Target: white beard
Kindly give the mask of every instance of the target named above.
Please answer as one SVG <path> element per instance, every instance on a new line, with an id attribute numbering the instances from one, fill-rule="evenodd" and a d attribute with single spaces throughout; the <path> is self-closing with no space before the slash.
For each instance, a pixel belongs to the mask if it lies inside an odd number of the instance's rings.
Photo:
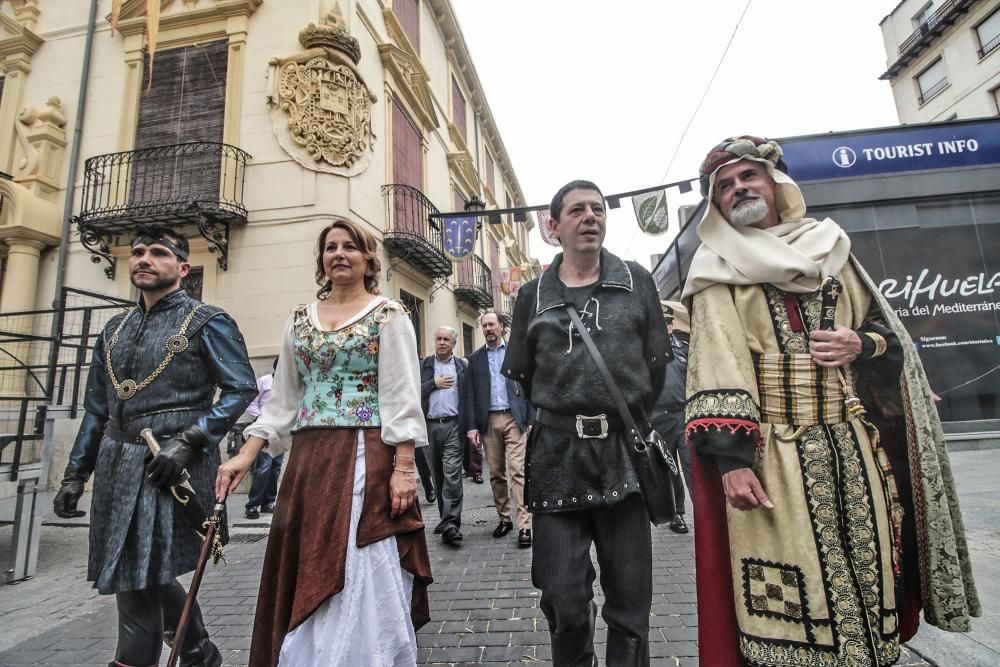
<path id="1" fill-rule="evenodd" d="M 750 226 L 757 224 L 766 218 L 769 212 L 769 207 L 763 198 L 758 198 L 742 204 L 735 209 L 731 210 L 730 218 L 729 222 L 735 227 Z"/>

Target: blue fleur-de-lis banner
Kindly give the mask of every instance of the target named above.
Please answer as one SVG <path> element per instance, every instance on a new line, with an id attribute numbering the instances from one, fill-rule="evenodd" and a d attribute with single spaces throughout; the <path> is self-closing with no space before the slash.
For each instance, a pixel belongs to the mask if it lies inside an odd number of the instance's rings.
<path id="1" fill-rule="evenodd" d="M 475 251 L 477 217 L 470 215 L 447 217 L 443 218 L 442 222 L 444 245 L 444 251 L 455 261 L 462 261 Z"/>

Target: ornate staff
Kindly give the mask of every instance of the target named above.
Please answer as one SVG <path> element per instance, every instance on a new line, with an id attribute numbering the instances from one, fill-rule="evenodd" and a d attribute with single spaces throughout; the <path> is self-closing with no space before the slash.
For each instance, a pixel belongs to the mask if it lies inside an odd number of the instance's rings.
<path id="1" fill-rule="evenodd" d="M 218 529 L 225 509 L 225 499 L 216 503 L 211 516 L 207 515 L 188 480 L 188 474 L 186 470 L 182 473 L 182 483 L 170 486 L 170 492 L 185 510 L 185 514 L 191 519 L 196 532 L 203 540 L 201 549 L 171 647 L 167 667 L 175 667 L 179 656 L 191 614 L 209 557 L 213 558 L 213 564 L 218 564 L 219 560 L 224 560 L 223 547 Z M 150 451 L 155 456 L 159 453 L 160 447 L 152 431 L 148 428 L 141 431 L 140 436 L 145 440 Z"/>

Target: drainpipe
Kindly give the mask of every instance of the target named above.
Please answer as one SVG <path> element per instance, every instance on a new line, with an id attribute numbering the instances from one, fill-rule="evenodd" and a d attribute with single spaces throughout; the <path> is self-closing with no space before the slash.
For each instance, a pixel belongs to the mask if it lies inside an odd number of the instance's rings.
<path id="1" fill-rule="evenodd" d="M 55 339 L 61 335 L 65 305 L 63 297 L 66 267 L 69 251 L 69 240 L 74 198 L 75 179 L 77 174 L 87 92 L 89 83 L 92 49 L 96 27 L 99 0 L 91 0 L 91 4 L 84 49 L 81 79 L 70 155 L 63 210 L 63 223 L 58 251 L 57 272 L 52 306 L 55 311 L 53 319 L 51 335 Z M 50 352 L 49 367 L 49 376 L 47 380 L 47 393 L 51 396 L 55 378 L 55 366 L 58 358 L 59 342 L 57 339 Z"/>
<path id="2" fill-rule="evenodd" d="M 57 274 L 53 307 L 59 309 L 62 305 L 62 290 L 64 286 L 72 212 L 73 210 L 75 181 L 77 173 L 84 118 L 86 96 L 88 91 L 92 49 L 96 25 L 98 6 L 98 0 L 91 0 L 90 14 L 85 42 L 81 80 L 70 157 L 63 213 L 63 224 L 57 266 Z"/>

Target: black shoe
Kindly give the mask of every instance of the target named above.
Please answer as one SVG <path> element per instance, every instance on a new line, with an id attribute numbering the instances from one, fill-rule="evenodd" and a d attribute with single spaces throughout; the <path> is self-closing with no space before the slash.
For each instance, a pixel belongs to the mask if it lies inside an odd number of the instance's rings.
<path id="1" fill-rule="evenodd" d="M 518 537 L 518 548 L 526 548 L 531 547 L 532 543 L 531 529 L 520 529 Z"/>
<path id="2" fill-rule="evenodd" d="M 453 526 L 452 526 L 443 532 L 442 538 L 445 543 L 455 545 L 461 543 L 463 539 L 461 532 Z"/>
<path id="3" fill-rule="evenodd" d="M 476 473 L 472 475 L 473 482 L 477 484 L 483 484 L 484 482 L 482 475 L 483 474 L 477 473 Z"/>
<path id="4" fill-rule="evenodd" d="M 427 491 L 425 496 L 427 503 L 432 503 L 436 502 L 437 497 L 435 492 L 432 488 L 431 490 Z"/>
<path id="5" fill-rule="evenodd" d="M 680 534 L 685 534 L 689 532 L 689 529 L 682 515 L 675 515 L 674 519 L 670 522 L 669 527 L 671 531 Z"/>
<path id="6" fill-rule="evenodd" d="M 513 529 L 513 525 L 511 521 L 506 519 L 501 519 L 498 525 L 493 532 L 493 536 L 496 538 L 500 538 L 506 535 Z"/>
<path id="7" fill-rule="evenodd" d="M 260 513 L 273 513 L 275 505 L 274 503 L 270 503 L 261 507 Z"/>
<path id="8" fill-rule="evenodd" d="M 259 519 L 260 513 L 256 507 L 248 507 L 245 512 L 245 518 L 254 520 Z"/>
<path id="9" fill-rule="evenodd" d="M 439 524 L 434 528 L 433 533 L 436 534 L 443 534 L 445 529 L 443 525 Z"/>

